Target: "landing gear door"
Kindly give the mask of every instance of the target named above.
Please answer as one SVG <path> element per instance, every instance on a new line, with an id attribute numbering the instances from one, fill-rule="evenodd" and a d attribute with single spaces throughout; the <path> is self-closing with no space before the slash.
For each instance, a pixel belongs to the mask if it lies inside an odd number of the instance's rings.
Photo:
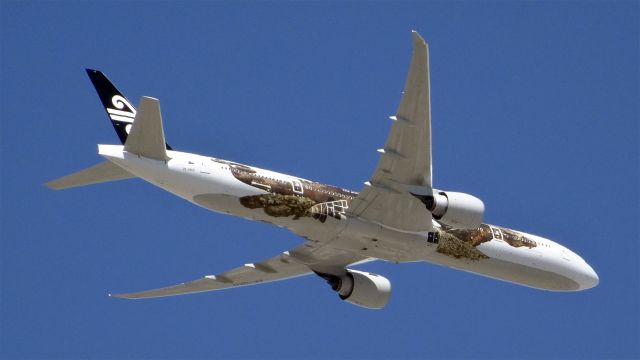
<path id="1" fill-rule="evenodd" d="M 296 179 L 291 179 L 292 190 L 294 194 L 297 194 L 302 195 L 303 193 L 303 187 L 301 181 L 300 181 Z"/>

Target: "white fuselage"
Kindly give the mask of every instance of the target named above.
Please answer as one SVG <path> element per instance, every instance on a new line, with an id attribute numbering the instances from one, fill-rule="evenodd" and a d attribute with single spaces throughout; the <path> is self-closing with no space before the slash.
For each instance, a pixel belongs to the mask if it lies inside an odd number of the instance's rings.
<path id="1" fill-rule="evenodd" d="M 425 261 L 535 288 L 560 291 L 573 291 L 594 287 L 599 281 L 595 272 L 581 257 L 558 243 L 536 236 L 495 226 L 483 224 L 485 233 L 491 234 L 483 242 L 470 246 L 455 247 L 457 239 L 450 243 L 446 243 L 454 231 L 442 228 L 439 223 L 430 219 L 424 220 L 433 222 L 433 232 L 425 233 L 405 232 L 389 228 L 337 212 L 338 216 L 329 216 L 320 221 L 316 217 L 281 214 L 247 205 L 242 199 L 273 193 L 270 183 L 290 187 L 291 196 L 302 196 L 317 184 L 300 178 L 209 157 L 174 151 L 166 151 L 170 159 L 166 161 L 153 160 L 128 153 L 120 145 L 99 145 L 99 154 L 133 174 L 184 199 L 210 210 L 274 224 L 286 228 L 310 241 L 330 244 L 331 248 L 342 249 L 365 257 L 397 262 Z M 330 199 L 347 201 L 357 194 L 342 189 L 339 195 L 333 186 L 316 191 L 324 191 Z M 232 171 L 233 166 L 250 169 L 252 177 L 266 181 L 241 182 Z M 517 234 L 519 238 L 527 240 L 524 244 L 506 240 L 509 234 Z"/>

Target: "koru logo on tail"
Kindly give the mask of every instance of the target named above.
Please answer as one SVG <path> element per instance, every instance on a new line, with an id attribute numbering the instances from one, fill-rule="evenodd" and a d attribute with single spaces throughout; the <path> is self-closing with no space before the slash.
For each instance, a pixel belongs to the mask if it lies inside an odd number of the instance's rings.
<path id="1" fill-rule="evenodd" d="M 111 120 L 125 122 L 130 123 L 126 127 L 126 131 L 128 134 L 136 114 L 135 108 L 121 95 L 116 95 L 112 97 L 112 103 L 115 108 L 106 108 Z"/>

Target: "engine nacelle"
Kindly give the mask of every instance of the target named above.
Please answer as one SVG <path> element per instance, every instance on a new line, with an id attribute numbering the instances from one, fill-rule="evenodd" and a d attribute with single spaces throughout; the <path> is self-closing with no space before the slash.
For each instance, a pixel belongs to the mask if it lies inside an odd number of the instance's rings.
<path id="1" fill-rule="evenodd" d="M 481 200 L 471 195 L 465 193 L 434 191 L 433 196 L 423 197 L 426 206 L 431 211 L 434 218 L 442 223 L 450 226 L 454 228 L 476 228 L 482 224 L 485 206 Z"/>
<path id="2" fill-rule="evenodd" d="M 372 309 L 381 309 L 386 305 L 389 299 L 391 291 L 391 285 L 389 280 L 382 276 L 372 273 L 347 269 L 345 275 L 340 276 L 318 273 L 318 275 L 326 279 L 334 291 L 338 292 L 341 299 L 359 306 Z"/>

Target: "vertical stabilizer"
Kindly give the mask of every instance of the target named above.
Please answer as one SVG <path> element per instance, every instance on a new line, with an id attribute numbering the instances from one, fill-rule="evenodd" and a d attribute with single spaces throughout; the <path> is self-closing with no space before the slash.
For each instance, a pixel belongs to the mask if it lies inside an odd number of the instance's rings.
<path id="1" fill-rule="evenodd" d="M 104 108 L 122 144 L 126 143 L 137 113 L 136 109 L 133 105 L 115 86 L 101 71 L 92 69 L 86 69 L 88 75 L 91 81 L 94 86 Z M 173 149 L 165 143 L 166 149 L 171 150 Z"/>
<path id="2" fill-rule="evenodd" d="M 88 75 L 95 88 L 100 99 L 122 144 L 125 143 L 137 112 L 135 108 L 131 103 L 109 80 L 101 71 L 90 69 L 86 69 Z"/>

